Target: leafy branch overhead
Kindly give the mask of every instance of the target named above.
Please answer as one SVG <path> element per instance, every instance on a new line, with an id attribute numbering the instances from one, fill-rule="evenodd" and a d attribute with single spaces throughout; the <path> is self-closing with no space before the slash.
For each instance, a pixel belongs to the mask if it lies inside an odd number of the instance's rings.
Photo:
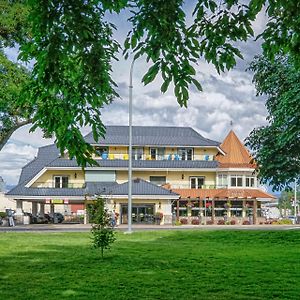
<path id="1" fill-rule="evenodd" d="M 117 59 L 117 54 L 122 48 L 113 35 L 118 28 L 110 21 L 110 15 L 119 14 L 121 10 L 127 10 L 128 20 L 132 26 L 124 43 L 123 52 L 126 59 L 133 53 L 134 59 L 144 57 L 151 65 L 141 81 L 148 85 L 160 73 L 163 80 L 161 92 L 166 92 L 171 85 L 180 106 L 187 106 L 190 86 L 195 85 L 198 90 L 203 90 L 198 80 L 195 67 L 200 59 L 213 64 L 219 73 L 235 67 L 237 58 L 243 58 L 237 46 L 237 41 L 244 41 L 253 36 L 252 22 L 266 4 L 269 20 L 266 29 L 262 34 L 264 51 L 271 59 L 280 50 L 293 56 L 296 64 L 300 61 L 299 46 L 300 42 L 299 23 L 300 5 L 291 0 L 268 1 L 264 0 L 252 0 L 248 2 L 236 0 L 201 0 L 195 1 L 171 0 L 167 1 L 155 0 L 138 0 L 134 1 L 124 0 L 56 0 L 48 1 L 32 0 L 24 1 L 0 1 L 0 5 L 5 2 L 10 7 L 23 6 L 25 11 L 29 12 L 29 18 L 18 18 L 25 23 L 23 36 L 18 36 L 18 25 L 14 26 L 13 34 L 5 36 L 6 42 L 14 40 L 21 44 L 20 58 L 24 61 L 35 61 L 30 82 L 23 93 L 19 105 L 27 105 L 34 108 L 33 123 L 33 130 L 40 126 L 46 135 L 55 136 L 57 144 L 63 154 L 67 148 L 70 158 L 75 157 L 80 165 L 93 164 L 92 156 L 93 148 L 85 142 L 80 131 L 80 126 L 91 126 L 96 141 L 105 134 L 105 128 L 101 120 L 101 109 L 118 96 L 115 83 L 112 78 L 112 62 Z M 193 16 L 186 16 L 186 3 L 193 6 Z M 6 18 L 0 18 L 0 33 L 6 28 L 10 22 L 1 23 Z M 3 15 L 8 16 L 14 14 L 15 10 Z"/>
<path id="2" fill-rule="evenodd" d="M 266 105 L 268 112 L 268 125 L 255 129 L 251 132 L 247 142 L 249 146 L 253 149 L 255 158 L 260 166 L 259 173 L 264 182 L 273 185 L 275 189 L 280 189 L 294 182 L 295 178 L 300 179 L 300 70 L 295 68 L 295 64 L 292 58 L 284 56 L 276 56 L 274 63 L 263 57 L 257 57 L 249 68 L 254 72 L 254 81 L 258 95 L 263 95 L 267 97 Z"/>

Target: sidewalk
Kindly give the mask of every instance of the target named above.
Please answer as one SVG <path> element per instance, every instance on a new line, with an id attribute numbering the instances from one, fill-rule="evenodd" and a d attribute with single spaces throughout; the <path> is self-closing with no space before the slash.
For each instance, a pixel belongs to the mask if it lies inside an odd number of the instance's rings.
<path id="1" fill-rule="evenodd" d="M 132 231 L 163 230 L 271 230 L 269 231 L 278 230 L 300 230 L 300 224 L 294 225 L 183 225 L 179 226 L 165 225 L 156 225 L 134 224 L 132 227 Z M 0 226 L 0 232 L 41 232 L 45 231 L 50 232 L 85 232 L 91 230 L 91 224 L 32 224 L 28 225 L 18 225 L 14 227 L 8 227 Z M 116 228 L 117 231 L 127 231 L 128 227 L 126 224 L 124 224 L 117 227 Z"/>

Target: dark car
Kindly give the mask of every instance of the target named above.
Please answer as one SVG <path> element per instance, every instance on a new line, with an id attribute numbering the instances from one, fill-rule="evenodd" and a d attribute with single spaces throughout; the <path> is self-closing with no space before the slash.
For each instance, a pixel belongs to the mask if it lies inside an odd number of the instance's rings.
<path id="1" fill-rule="evenodd" d="M 64 220 L 64 216 L 60 213 L 56 212 L 56 213 L 53 214 L 55 215 L 51 214 L 45 214 L 45 216 L 48 220 L 49 222 L 54 223 L 62 223 Z"/>

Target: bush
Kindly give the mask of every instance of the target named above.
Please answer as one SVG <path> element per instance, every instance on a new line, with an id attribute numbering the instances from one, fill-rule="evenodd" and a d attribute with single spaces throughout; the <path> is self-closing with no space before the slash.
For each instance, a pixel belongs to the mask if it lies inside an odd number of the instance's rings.
<path id="1" fill-rule="evenodd" d="M 1 218 L 5 218 L 6 216 L 6 212 L 0 212 L 0 216 Z"/>
<path id="2" fill-rule="evenodd" d="M 184 225 L 188 224 L 188 219 L 184 218 L 182 218 L 181 220 L 180 218 L 180 223 Z"/>
<path id="3" fill-rule="evenodd" d="M 230 225 L 236 225 L 236 220 L 231 220 L 230 223 Z"/>
<path id="4" fill-rule="evenodd" d="M 213 221 L 211 220 L 207 220 L 206 225 L 213 225 Z"/>
<path id="5" fill-rule="evenodd" d="M 273 220 L 272 224 L 283 225 L 291 225 L 293 224 L 292 220 L 288 219 L 281 219 L 283 220 L 279 220 L 275 222 Z"/>
<path id="6" fill-rule="evenodd" d="M 200 223 L 199 219 L 193 219 L 191 223 L 193 224 L 191 225 L 199 225 Z"/>
<path id="7" fill-rule="evenodd" d="M 242 225 L 250 225 L 250 222 L 246 220 L 244 221 L 243 221 Z"/>
<path id="8" fill-rule="evenodd" d="M 219 219 L 221 220 L 218 220 L 217 225 L 225 225 L 225 221 L 223 219 Z"/>

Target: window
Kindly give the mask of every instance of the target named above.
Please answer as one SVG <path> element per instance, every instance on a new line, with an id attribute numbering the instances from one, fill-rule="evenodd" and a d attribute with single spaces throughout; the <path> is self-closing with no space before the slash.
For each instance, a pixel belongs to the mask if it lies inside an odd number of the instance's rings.
<path id="1" fill-rule="evenodd" d="M 190 187 L 193 189 L 201 189 L 204 184 L 204 179 L 206 178 L 202 177 L 190 177 Z"/>
<path id="2" fill-rule="evenodd" d="M 178 151 L 178 155 L 179 155 L 181 160 L 192 160 L 193 154 L 193 148 L 179 148 Z"/>
<path id="3" fill-rule="evenodd" d="M 165 184 L 166 184 L 166 176 L 150 176 L 150 182 L 156 185 L 160 185 L 158 186 Z"/>
<path id="4" fill-rule="evenodd" d="M 254 187 L 255 185 L 255 177 L 253 176 L 246 176 L 246 187 Z"/>
<path id="5" fill-rule="evenodd" d="M 150 154 L 151 160 L 162 160 L 164 159 L 165 149 L 166 148 L 150 148 Z"/>
<path id="6" fill-rule="evenodd" d="M 69 181 L 69 177 L 67 176 L 54 176 L 54 187 L 57 188 L 68 188 Z"/>
<path id="7" fill-rule="evenodd" d="M 132 159 L 135 160 L 142 160 L 143 158 L 143 148 L 139 147 L 134 147 L 136 148 L 132 148 Z"/>
<path id="8" fill-rule="evenodd" d="M 243 176 L 241 175 L 231 175 L 231 186 L 234 187 L 242 187 L 243 185 Z"/>
<path id="9" fill-rule="evenodd" d="M 227 187 L 228 183 L 227 175 L 225 174 L 219 174 L 218 177 L 218 186 L 221 187 Z"/>
<path id="10" fill-rule="evenodd" d="M 95 149 L 96 155 L 100 157 L 102 157 L 103 153 L 109 154 L 108 153 L 108 147 L 102 147 L 96 146 Z"/>

